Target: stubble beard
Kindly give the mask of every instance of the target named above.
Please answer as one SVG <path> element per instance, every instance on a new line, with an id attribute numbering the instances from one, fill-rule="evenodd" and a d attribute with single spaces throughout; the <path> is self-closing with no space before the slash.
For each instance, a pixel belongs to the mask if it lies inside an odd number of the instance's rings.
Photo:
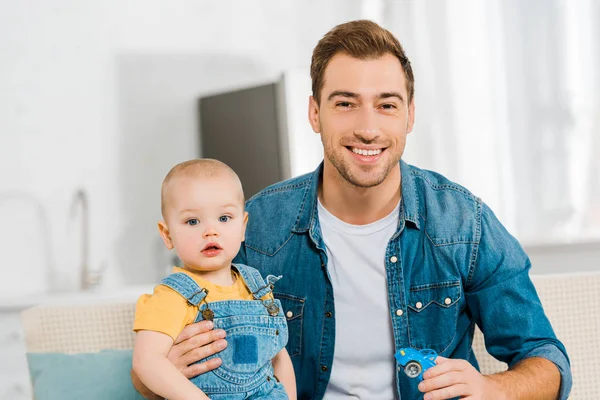
<path id="1" fill-rule="evenodd" d="M 384 181 L 391 171 L 398 163 L 402 154 L 393 154 L 391 158 L 384 165 L 366 166 L 362 167 L 358 166 L 353 166 L 351 162 L 344 160 L 343 155 L 337 154 L 330 148 L 325 147 L 325 152 L 326 156 L 330 162 L 336 169 L 341 177 L 348 183 L 353 186 L 360 188 L 371 188 L 379 185 Z M 357 174 L 352 168 L 361 170 Z"/>

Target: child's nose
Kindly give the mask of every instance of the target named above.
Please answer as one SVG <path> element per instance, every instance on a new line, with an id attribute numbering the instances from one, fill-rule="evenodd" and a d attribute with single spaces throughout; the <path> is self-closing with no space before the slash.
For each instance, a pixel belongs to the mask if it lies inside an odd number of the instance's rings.
<path id="1" fill-rule="evenodd" d="M 205 237 L 218 236 L 218 233 L 216 229 L 211 225 L 206 227 L 203 232 L 203 236 Z"/>

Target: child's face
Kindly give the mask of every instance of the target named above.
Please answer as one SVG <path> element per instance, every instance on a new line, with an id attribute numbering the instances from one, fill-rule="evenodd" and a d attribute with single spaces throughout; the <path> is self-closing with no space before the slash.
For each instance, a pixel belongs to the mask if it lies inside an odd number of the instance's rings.
<path id="1" fill-rule="evenodd" d="M 168 195 L 168 202 L 165 211 L 166 226 L 161 228 L 161 235 L 169 249 L 174 248 L 187 269 L 199 271 L 213 271 L 230 266 L 232 260 L 237 254 L 244 237 L 247 219 L 247 214 L 244 210 L 243 197 L 238 181 L 226 174 L 214 177 L 205 178 L 191 177 L 176 177 L 171 184 Z"/>

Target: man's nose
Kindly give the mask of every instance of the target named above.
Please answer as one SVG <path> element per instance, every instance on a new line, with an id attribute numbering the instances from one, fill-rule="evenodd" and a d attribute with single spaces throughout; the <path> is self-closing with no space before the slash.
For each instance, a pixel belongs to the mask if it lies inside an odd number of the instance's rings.
<path id="1" fill-rule="evenodd" d="M 367 143 L 371 142 L 376 139 L 380 136 L 380 131 L 375 113 L 376 112 L 369 107 L 365 107 L 357 113 L 357 118 L 355 122 L 354 135 L 362 141 L 362 142 Z"/>

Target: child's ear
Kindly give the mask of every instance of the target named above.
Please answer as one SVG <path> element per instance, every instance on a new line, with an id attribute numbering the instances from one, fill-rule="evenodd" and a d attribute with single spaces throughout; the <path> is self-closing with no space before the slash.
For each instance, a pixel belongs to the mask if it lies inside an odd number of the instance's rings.
<path id="1" fill-rule="evenodd" d="M 245 239 L 245 233 L 247 225 L 248 219 L 248 212 L 244 212 L 243 228 L 242 237 L 242 243 Z"/>
<path id="2" fill-rule="evenodd" d="M 159 221 L 158 223 L 158 227 L 160 235 L 164 242 L 167 249 L 171 250 L 174 248 L 170 235 L 169 229 L 165 221 Z"/>

